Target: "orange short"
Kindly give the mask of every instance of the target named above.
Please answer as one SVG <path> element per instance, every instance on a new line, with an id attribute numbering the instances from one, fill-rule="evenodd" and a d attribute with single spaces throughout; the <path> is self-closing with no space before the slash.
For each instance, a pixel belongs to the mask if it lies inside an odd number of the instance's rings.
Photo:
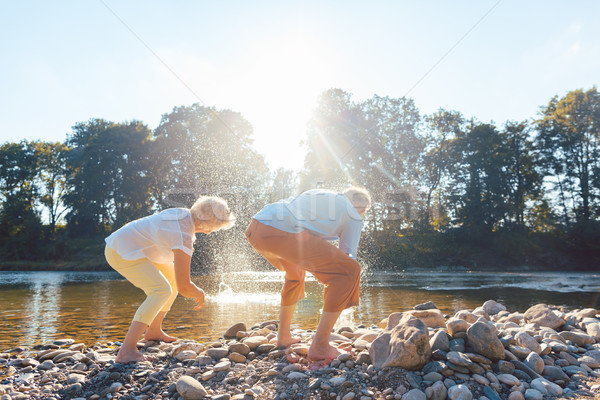
<path id="1" fill-rule="evenodd" d="M 281 295 L 281 305 L 286 306 L 295 304 L 304 297 L 304 281 L 306 271 L 310 272 L 321 283 L 325 285 L 323 310 L 326 312 L 339 311 L 359 304 L 360 264 L 356 261 L 324 239 L 316 236 L 305 230 L 299 233 L 289 233 L 261 223 L 253 219 L 246 230 L 246 236 L 250 244 L 276 268 L 285 272 L 285 279 Z"/>

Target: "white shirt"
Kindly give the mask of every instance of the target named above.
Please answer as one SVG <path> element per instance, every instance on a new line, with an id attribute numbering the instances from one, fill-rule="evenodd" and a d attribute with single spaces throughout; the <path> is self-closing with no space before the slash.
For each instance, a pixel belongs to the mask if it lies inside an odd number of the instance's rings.
<path id="1" fill-rule="evenodd" d="M 252 218 L 264 224 L 289 233 L 297 233 L 307 230 L 313 234 L 328 240 L 335 240 L 339 238 L 339 248 L 355 260 L 363 223 L 360 216 L 350 201 L 344 194 L 320 189 L 313 189 L 296 196 L 267 205 Z"/>
<path id="2" fill-rule="evenodd" d="M 106 245 L 116 251 L 123 259 L 130 260 L 145 258 L 157 264 L 170 264 L 174 262 L 173 250 L 180 249 L 190 256 L 193 252 L 193 244 L 195 240 L 195 228 L 190 210 L 183 208 L 171 208 L 157 214 L 139 219 L 128 223 L 105 239 Z"/>

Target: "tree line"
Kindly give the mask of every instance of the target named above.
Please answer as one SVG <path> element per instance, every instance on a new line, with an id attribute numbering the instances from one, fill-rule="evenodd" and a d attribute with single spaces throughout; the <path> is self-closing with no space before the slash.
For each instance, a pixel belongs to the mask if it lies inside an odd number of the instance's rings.
<path id="1" fill-rule="evenodd" d="M 456 263 L 474 266 L 498 263 L 533 263 L 550 266 L 559 255 L 567 265 L 588 266 L 600 261 L 600 97 L 595 87 L 553 97 L 531 121 L 508 121 L 499 126 L 463 116 L 460 112 L 441 109 L 430 115 L 422 115 L 411 98 L 374 97 L 356 102 L 350 93 L 331 88 L 320 96 L 306 130 L 305 146 L 308 150 L 303 169 L 297 174 L 285 168 L 270 172 L 263 157 L 253 148 L 251 124 L 236 112 L 197 105 L 177 107 L 163 116 L 156 130 L 139 121 L 117 123 L 97 118 L 75 124 L 64 142 L 23 141 L 3 144 L 0 148 L 0 234 L 3 260 L 48 260 L 71 259 L 102 250 L 102 237 L 128 222 L 168 207 L 188 207 L 200 193 L 224 196 L 243 222 L 266 203 L 315 187 L 338 189 L 354 183 L 368 188 L 374 197 L 374 208 L 366 215 L 365 258 L 378 253 L 377 264 L 392 267 L 446 265 Z M 242 250 L 244 223 L 228 234 L 219 233 L 199 238 L 198 264 L 242 264 L 256 261 Z M 288 153 L 298 149 L 280 149 Z"/>

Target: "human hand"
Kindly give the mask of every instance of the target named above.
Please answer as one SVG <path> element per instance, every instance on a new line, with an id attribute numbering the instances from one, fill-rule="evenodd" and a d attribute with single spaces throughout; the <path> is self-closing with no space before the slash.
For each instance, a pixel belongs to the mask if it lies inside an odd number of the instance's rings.
<path id="1" fill-rule="evenodd" d="M 198 304 L 193 308 L 196 310 L 200 309 L 204 307 L 205 298 L 204 293 L 200 288 L 199 291 L 199 295 L 197 295 L 194 299 L 194 301 Z"/>

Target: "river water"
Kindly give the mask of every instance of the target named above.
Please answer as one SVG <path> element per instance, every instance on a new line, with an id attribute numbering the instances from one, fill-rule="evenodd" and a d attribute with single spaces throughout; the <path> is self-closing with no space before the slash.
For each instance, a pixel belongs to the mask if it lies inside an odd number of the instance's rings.
<path id="1" fill-rule="evenodd" d="M 19 345 L 28 346 L 68 337 L 89 345 L 98 342 L 122 340 L 134 312 L 145 297 L 142 292 L 113 272 L 0 272 L 0 351 Z M 600 291 L 600 272 L 480 272 L 444 270 L 418 271 L 365 273 L 361 282 L 360 305 L 344 312 L 337 325 L 376 324 L 391 313 L 410 309 L 415 305 L 431 300 L 447 315 L 463 309 L 473 309 L 490 298 L 505 305 L 509 311 L 524 311 L 533 304 L 544 303 L 574 308 L 595 307 Z M 193 300 L 178 297 L 165 321 L 165 331 L 178 337 L 205 340 L 215 339 L 221 336 L 228 327 L 238 322 L 245 322 L 249 327 L 256 323 L 278 318 L 279 293 L 283 280 L 281 272 L 238 272 L 223 274 L 192 277 L 196 284 L 205 290 L 207 296 L 205 309 L 193 310 Z M 297 328 L 312 329 L 316 327 L 322 305 L 322 286 L 308 275 L 306 286 L 306 298 L 298 304 L 293 322 Z"/>

